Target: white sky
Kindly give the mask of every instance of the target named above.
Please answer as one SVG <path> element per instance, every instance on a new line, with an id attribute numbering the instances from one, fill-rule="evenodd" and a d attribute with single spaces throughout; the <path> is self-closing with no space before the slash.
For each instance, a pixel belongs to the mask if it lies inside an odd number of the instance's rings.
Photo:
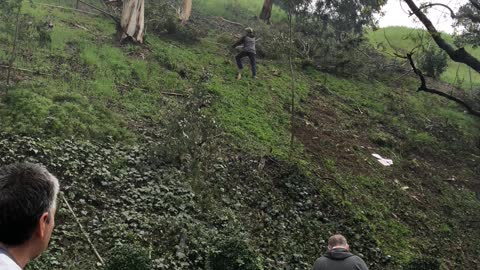
<path id="1" fill-rule="evenodd" d="M 407 4 L 401 0 L 388 0 L 388 1 L 383 10 L 386 15 L 379 19 L 380 27 L 393 26 L 405 26 L 415 28 L 424 28 L 422 24 L 416 19 L 415 15 L 409 17 L 408 13 L 409 9 Z M 428 16 L 437 29 L 444 32 L 453 33 L 452 20 L 450 17 L 450 13 L 447 9 L 437 6 L 431 8 L 428 13 Z M 426 2 L 447 4 L 449 6 L 455 11 L 457 11 L 459 6 L 466 3 L 469 0 L 435 0 L 429 1 L 421 0 L 417 0 L 414 2 L 418 5 Z"/>

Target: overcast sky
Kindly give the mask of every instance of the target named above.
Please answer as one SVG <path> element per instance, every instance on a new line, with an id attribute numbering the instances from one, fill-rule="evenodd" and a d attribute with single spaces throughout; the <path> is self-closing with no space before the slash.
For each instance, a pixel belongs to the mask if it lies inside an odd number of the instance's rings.
<path id="1" fill-rule="evenodd" d="M 409 9 L 407 4 L 401 0 L 389 0 L 383 10 L 386 15 L 379 19 L 381 27 L 390 26 L 405 26 L 417 28 L 424 28 L 422 24 L 417 20 L 415 16 L 409 17 L 408 14 Z M 451 33 L 453 32 L 452 21 L 448 10 L 438 6 L 430 9 L 428 16 L 437 29 L 446 32 Z M 469 0 L 435 0 L 429 1 L 421 0 L 417 0 L 414 2 L 418 5 L 425 2 L 442 3 L 448 5 L 456 11 L 459 9 L 457 8 Z"/>

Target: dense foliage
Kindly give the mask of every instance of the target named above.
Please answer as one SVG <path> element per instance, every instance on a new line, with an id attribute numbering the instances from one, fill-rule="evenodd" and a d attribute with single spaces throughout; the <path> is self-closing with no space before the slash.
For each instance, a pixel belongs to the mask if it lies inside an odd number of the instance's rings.
<path id="1" fill-rule="evenodd" d="M 148 255 L 148 251 L 140 247 L 123 245 L 115 247 L 110 253 L 110 256 L 105 267 L 106 270 L 148 270 L 152 269 L 151 262 Z"/>
<path id="2" fill-rule="evenodd" d="M 456 16 L 457 20 L 456 25 L 460 27 L 460 33 L 456 39 L 457 45 L 461 46 L 467 44 L 471 44 L 475 46 L 480 46 L 480 2 L 477 0 L 469 0 L 469 2 L 462 6 L 460 8 Z"/>
<path id="3" fill-rule="evenodd" d="M 42 48 L 34 42 L 35 51 L 20 51 L 22 67 L 42 72 L 24 75 L 10 92 L 0 95 L 0 164 L 27 160 L 44 164 L 61 179 L 62 191 L 109 267 L 115 269 L 131 264 L 148 269 L 307 269 L 326 249 L 326 240 L 332 233 L 342 233 L 347 237 L 353 252 L 363 257 L 372 270 L 425 266 L 474 269 L 480 251 L 479 232 L 475 225 L 480 204 L 472 191 L 480 170 L 478 140 L 478 123 L 453 105 L 412 91 L 415 82 L 400 63 L 379 53 L 355 31 L 337 35 L 332 24 L 321 40 L 304 33 L 323 25 L 298 21 L 294 35 L 296 53 L 292 63 L 296 78 L 294 129 L 291 124 L 290 72 L 283 61 L 288 43 L 288 29 L 281 11 L 270 26 L 252 18 L 259 10 L 249 11 L 257 0 L 203 0 L 196 6 L 209 5 L 218 10 L 195 10 L 191 21 L 183 26 L 175 20 L 174 8 L 163 9 L 160 0 L 147 14 L 148 42 L 144 47 L 114 42 L 115 25 L 108 19 L 42 6 L 23 5 L 23 12 L 40 21 L 52 19 L 51 47 Z M 49 251 L 30 265 L 28 269 L 94 269 L 98 266 L 94 254 L 70 213 L 60 202 L 56 228 Z M 235 80 L 234 51 L 229 48 L 244 31 L 244 25 L 253 25 L 259 39 L 259 80 Z M 393 159 L 394 166 L 384 167 L 371 157 L 372 152 Z M 342 2 L 324 1 L 324 9 L 342 7 Z M 354 5 L 375 5 L 367 1 L 346 1 Z M 359 15 L 350 25 L 368 21 Z M 293 148 L 288 144 L 292 130 L 295 136 Z M 341 18 L 332 13 L 329 24 Z M 59 6 L 59 0 L 43 0 Z"/>
<path id="4" fill-rule="evenodd" d="M 439 78 L 441 74 L 445 71 L 448 66 L 447 60 L 448 56 L 444 51 L 440 49 L 435 46 L 431 46 L 423 49 L 419 58 L 420 66 L 422 70 L 426 72 L 426 75 L 435 78 Z"/>

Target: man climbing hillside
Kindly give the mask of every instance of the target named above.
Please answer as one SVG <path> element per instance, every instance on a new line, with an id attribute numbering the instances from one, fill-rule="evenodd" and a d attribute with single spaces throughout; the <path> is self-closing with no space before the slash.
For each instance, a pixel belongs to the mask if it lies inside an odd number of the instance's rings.
<path id="1" fill-rule="evenodd" d="M 326 254 L 316 260 L 312 270 L 368 270 L 368 268 L 364 261 L 359 257 L 349 252 L 349 246 L 346 239 L 343 235 L 338 234 L 330 237 L 328 241 L 328 250 Z"/>
<path id="2" fill-rule="evenodd" d="M 242 73 L 243 66 L 242 62 L 242 58 L 248 57 L 250 61 L 252 74 L 253 79 L 256 79 L 256 50 L 255 45 L 256 39 L 252 28 L 249 27 L 245 29 L 246 35 L 242 37 L 239 41 L 235 43 L 232 47 L 235 48 L 240 45 L 244 45 L 242 50 L 236 57 L 235 56 L 238 68 L 237 80 L 240 80 L 242 76 L 241 71 Z"/>

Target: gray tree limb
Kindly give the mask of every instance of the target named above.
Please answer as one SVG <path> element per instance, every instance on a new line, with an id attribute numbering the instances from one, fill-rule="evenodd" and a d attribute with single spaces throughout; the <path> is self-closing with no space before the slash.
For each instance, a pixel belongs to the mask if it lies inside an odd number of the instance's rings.
<path id="1" fill-rule="evenodd" d="M 469 53 L 463 48 L 456 49 L 450 44 L 442 38 L 441 33 L 437 31 L 437 30 L 433 24 L 429 19 L 414 2 L 413 0 L 404 0 L 410 8 L 411 10 L 424 25 L 431 36 L 438 46 L 447 53 L 452 60 L 456 62 L 463 63 L 467 65 L 479 73 L 480 73 L 480 61 Z"/>

